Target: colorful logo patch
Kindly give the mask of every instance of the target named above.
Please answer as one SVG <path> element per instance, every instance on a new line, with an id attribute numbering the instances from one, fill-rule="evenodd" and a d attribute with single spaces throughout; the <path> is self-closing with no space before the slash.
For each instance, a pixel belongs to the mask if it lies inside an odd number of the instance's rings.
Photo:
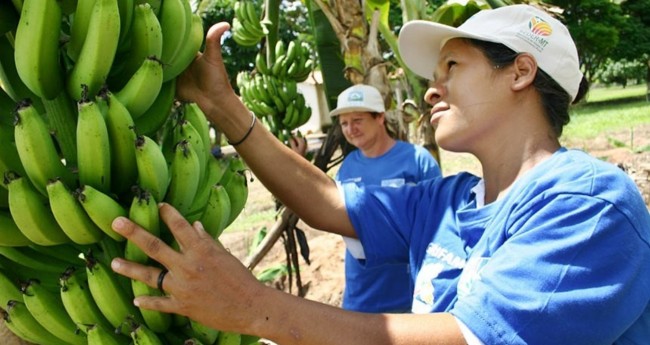
<path id="1" fill-rule="evenodd" d="M 529 23 L 529 29 L 535 34 L 541 36 L 550 36 L 552 33 L 552 27 L 547 22 L 540 18 L 536 16 L 532 18 L 531 19 Z"/>

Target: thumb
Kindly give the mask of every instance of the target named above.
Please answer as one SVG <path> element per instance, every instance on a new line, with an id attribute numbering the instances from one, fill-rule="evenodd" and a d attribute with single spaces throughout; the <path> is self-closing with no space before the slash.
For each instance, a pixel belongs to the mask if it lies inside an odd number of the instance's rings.
<path id="1" fill-rule="evenodd" d="M 222 59 L 221 52 L 221 39 L 223 35 L 230 27 L 229 23 L 225 22 L 219 22 L 210 27 L 206 36 L 206 43 L 204 52 L 203 57 L 212 62 L 219 61 Z"/>

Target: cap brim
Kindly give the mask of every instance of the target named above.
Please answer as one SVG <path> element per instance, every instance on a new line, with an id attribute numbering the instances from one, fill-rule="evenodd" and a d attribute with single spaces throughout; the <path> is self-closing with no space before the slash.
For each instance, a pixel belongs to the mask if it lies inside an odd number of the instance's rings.
<path id="1" fill-rule="evenodd" d="M 399 51 L 402 59 L 409 69 L 421 77 L 428 79 L 433 79 L 433 74 L 437 64 L 442 46 L 449 39 L 459 37 L 485 39 L 450 26 L 423 20 L 416 20 L 408 22 L 404 25 L 400 32 L 398 40 Z"/>
<path id="2" fill-rule="evenodd" d="M 335 116 L 346 113 L 357 112 L 369 112 L 373 113 L 378 112 L 384 112 L 384 110 L 372 109 L 374 108 L 358 106 L 357 107 L 353 106 L 350 107 L 344 107 L 335 109 L 330 112 L 330 116 Z"/>

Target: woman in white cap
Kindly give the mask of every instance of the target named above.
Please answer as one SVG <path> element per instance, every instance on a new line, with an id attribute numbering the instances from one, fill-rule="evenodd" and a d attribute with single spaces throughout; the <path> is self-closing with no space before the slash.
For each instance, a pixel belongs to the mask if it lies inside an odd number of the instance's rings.
<path id="1" fill-rule="evenodd" d="M 139 297 L 134 301 L 141 307 L 182 314 L 219 329 L 259 335 L 281 344 L 649 344 L 650 335 L 650 215 L 633 181 L 619 169 L 579 151 L 562 148 L 557 139 L 568 119 L 568 106 L 584 94 L 575 45 L 565 27 L 547 14 L 526 4 L 479 12 L 457 29 L 423 21 L 408 22 L 399 33 L 400 54 L 412 70 L 434 82 L 427 93 L 438 143 L 443 149 L 473 153 L 482 163 L 483 178 L 464 173 L 400 188 L 343 186 L 340 191 L 329 177 L 274 139 L 262 126 L 251 126 L 251 116 L 232 91 L 221 61 L 219 39 L 228 26 L 219 23 L 209 31 L 207 50 L 180 79 L 180 97 L 195 100 L 232 141 L 247 138 L 236 148 L 263 183 L 291 209 L 314 227 L 361 239 L 368 265 L 409 261 L 416 281 L 413 314 L 366 314 L 346 311 L 289 295 L 261 284 L 226 250 L 208 240 L 200 224 L 189 225 L 171 206 L 163 205 L 160 212 L 183 248 L 177 252 L 128 221 L 118 217 L 113 228 L 135 242 L 167 269 L 139 265 L 116 259 L 113 266 L 115 271 L 165 290 L 168 297 Z"/>
<path id="2" fill-rule="evenodd" d="M 378 89 L 370 85 L 356 84 L 342 91 L 337 98 L 337 107 L 329 113 L 331 117 L 338 117 L 338 123 L 347 142 L 357 148 L 345 157 L 334 178 L 338 182 L 342 184 L 352 183 L 361 186 L 379 185 L 386 187 L 399 187 L 405 184 L 414 184 L 420 181 L 441 176 L 439 166 L 431 153 L 421 146 L 395 139 L 390 135 L 386 123 L 385 101 Z M 371 267 L 365 265 L 365 255 L 359 240 L 355 238 L 343 237 L 346 247 L 344 264 L 345 270 L 345 285 L 342 304 L 343 309 L 365 312 L 410 312 L 413 298 L 413 286 L 410 275 L 408 262 L 386 263 Z"/>

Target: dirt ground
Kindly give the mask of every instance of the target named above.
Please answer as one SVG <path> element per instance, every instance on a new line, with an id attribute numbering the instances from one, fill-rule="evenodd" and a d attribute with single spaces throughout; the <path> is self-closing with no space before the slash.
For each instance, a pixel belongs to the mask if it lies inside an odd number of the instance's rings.
<path id="1" fill-rule="evenodd" d="M 344 245 L 339 236 L 316 231 L 300 221 L 297 226 L 305 232 L 310 250 L 310 265 L 301 258 L 299 261 L 301 281 L 307 291 L 305 298 L 340 307 L 344 282 L 343 267 Z M 638 186 L 649 208 L 650 208 L 650 123 L 634 129 L 634 142 L 630 144 L 630 131 L 606 133 L 598 138 L 585 142 L 574 142 L 568 141 L 562 144 L 568 147 L 580 148 L 599 158 L 617 165 L 628 173 Z M 242 260 L 246 258 L 251 240 L 257 230 L 263 226 L 271 228 L 273 220 L 251 223 L 250 228 L 242 228 L 235 232 L 226 232 L 221 237 L 223 244 L 236 256 Z M 249 202 L 240 217 L 251 217 L 257 214 L 273 210 L 275 206 L 272 195 L 255 178 L 250 185 Z M 462 169 L 480 174 L 480 169 L 476 161 L 466 155 L 442 152 L 443 172 L 448 175 Z M 256 273 L 266 268 L 287 262 L 281 238 L 253 271 Z M 5 329 L 4 324 L 0 322 L 0 343 L 7 345 L 19 345 L 26 344 L 18 340 Z M 293 294 L 298 295 L 295 280 L 289 290 L 289 281 L 285 278 L 272 283 L 277 287 Z M 624 148 L 613 143 L 628 143 Z"/>

